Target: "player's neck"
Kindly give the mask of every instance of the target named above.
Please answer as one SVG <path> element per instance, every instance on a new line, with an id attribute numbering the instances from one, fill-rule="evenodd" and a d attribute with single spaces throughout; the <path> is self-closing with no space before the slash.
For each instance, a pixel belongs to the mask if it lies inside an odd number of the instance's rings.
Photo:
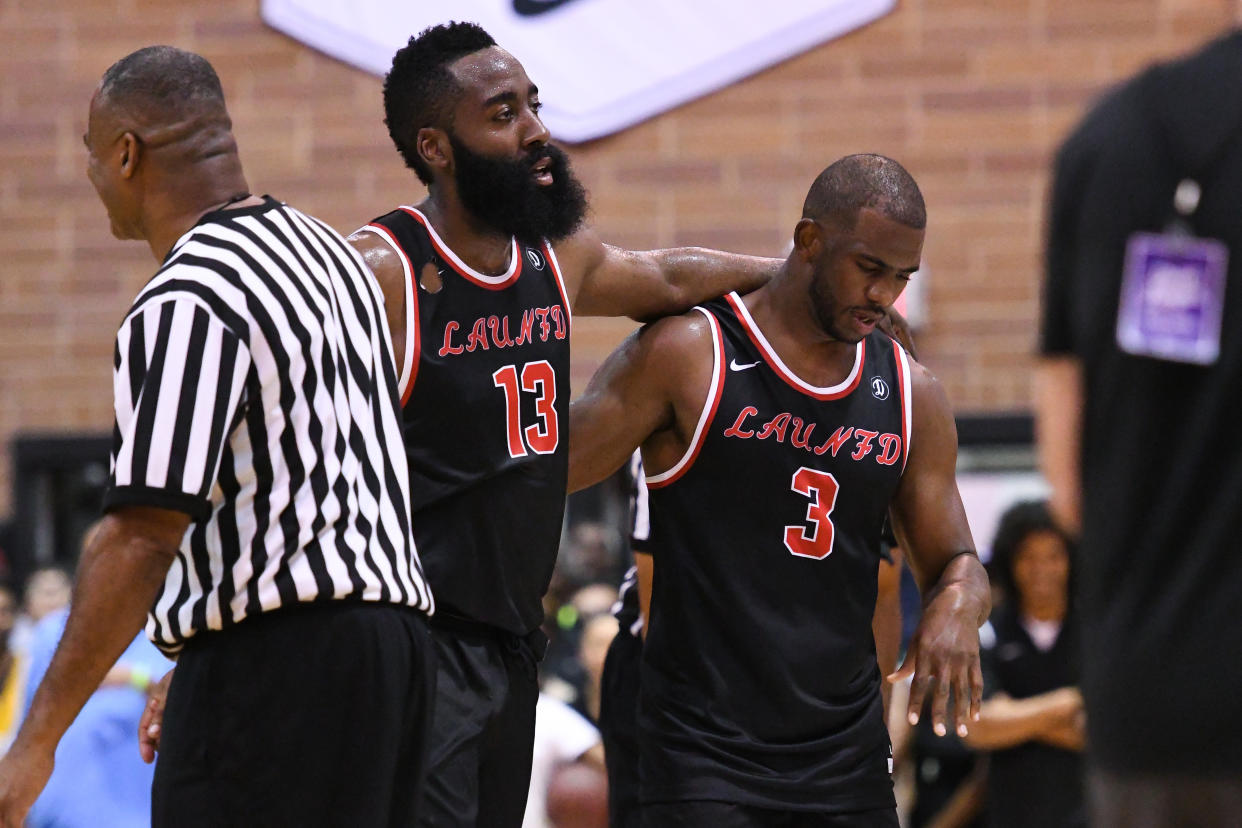
<path id="1" fill-rule="evenodd" d="M 481 222 L 461 205 L 457 199 L 436 198 L 433 194 L 417 206 L 434 228 L 442 241 L 466 264 L 480 273 L 495 275 L 503 273 L 509 268 L 512 251 L 513 237 Z"/>
<path id="2" fill-rule="evenodd" d="M 830 387 L 843 381 L 851 371 L 856 359 L 857 345 L 836 339 L 825 332 L 813 315 L 805 289 L 783 269 L 772 281 L 743 300 L 759 328 L 786 365 L 803 380 L 818 387 Z"/>

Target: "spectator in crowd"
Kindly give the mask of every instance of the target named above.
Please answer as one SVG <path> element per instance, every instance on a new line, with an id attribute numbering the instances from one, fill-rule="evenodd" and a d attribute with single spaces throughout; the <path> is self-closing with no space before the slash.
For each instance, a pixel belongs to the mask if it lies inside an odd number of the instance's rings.
<path id="1" fill-rule="evenodd" d="M 593 721 L 598 721 L 600 712 L 600 690 L 605 661 L 609 647 L 618 632 L 619 626 L 616 618 L 611 612 L 605 611 L 591 615 L 585 619 L 579 644 L 579 659 L 584 675 L 584 680 L 579 708 Z M 613 589 L 614 601 L 617 591 Z"/>
<path id="2" fill-rule="evenodd" d="M 50 613 L 67 606 L 70 600 L 72 585 L 71 577 L 62 567 L 54 565 L 39 567 L 27 579 L 24 595 L 25 614 L 34 624 Z"/>
<path id="3" fill-rule="evenodd" d="M 543 690 L 563 701 L 593 722 L 598 722 L 599 704 L 599 684 L 605 654 L 618 626 L 611 613 L 618 596 L 617 586 L 603 583 L 591 583 L 575 591 L 557 610 L 545 626 L 551 629 L 549 652 L 540 666 Z"/>
<path id="4" fill-rule="evenodd" d="M 997 828 L 1035 828 L 1085 825 L 1083 781 L 1084 714 L 1079 682 L 1079 646 L 1070 597 L 1072 551 L 1067 538 L 1053 521 L 1045 501 L 1017 503 L 1003 514 L 992 549 L 991 567 L 994 579 L 1002 585 L 1007 599 L 994 611 L 991 624 L 995 634 L 983 651 L 986 696 L 979 719 L 965 740 L 976 749 L 991 751 L 988 776 L 987 825 Z"/>
<path id="5" fill-rule="evenodd" d="M 553 696 L 541 692 L 537 704 L 530 789 L 522 828 L 550 828 L 547 805 L 548 789 L 560 767 L 569 763 L 583 762 L 593 764 L 596 769 L 602 769 L 604 760 L 602 743 L 599 732 L 593 724 L 571 707 Z"/>
<path id="6" fill-rule="evenodd" d="M 26 579 L 22 595 L 21 611 L 17 616 L 10 637 L 11 646 L 14 651 L 23 654 L 28 652 L 34 628 L 40 620 L 50 613 L 68 605 L 72 586 L 71 575 L 62 567 L 54 564 L 41 566 L 32 571 Z"/>

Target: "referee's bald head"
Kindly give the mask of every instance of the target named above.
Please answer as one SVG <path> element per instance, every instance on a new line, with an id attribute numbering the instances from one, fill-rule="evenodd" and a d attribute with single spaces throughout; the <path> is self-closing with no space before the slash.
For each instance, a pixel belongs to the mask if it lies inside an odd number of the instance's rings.
<path id="1" fill-rule="evenodd" d="M 142 140 L 147 150 L 175 147 L 182 149 L 189 162 L 235 150 L 222 85 L 212 65 L 202 56 L 173 46 L 155 45 L 140 49 L 115 62 L 103 75 L 93 101 L 92 117 L 102 119 L 112 131 L 132 131 Z"/>
<path id="2" fill-rule="evenodd" d="M 186 117 L 213 111 L 223 114 L 225 110 L 223 90 L 219 78 L 211 64 L 202 56 L 173 46 L 155 45 L 140 49 L 119 60 L 106 70 L 100 82 L 98 96 L 110 105 L 155 117 Z"/>
<path id="3" fill-rule="evenodd" d="M 104 72 L 91 100 L 84 142 L 88 151 L 87 173 L 108 211 L 116 237 L 128 239 L 144 239 L 163 250 L 170 234 L 180 235 L 197 217 L 247 190 L 220 79 L 209 62 L 200 55 L 173 46 L 157 45 L 139 49 L 116 62 Z"/>

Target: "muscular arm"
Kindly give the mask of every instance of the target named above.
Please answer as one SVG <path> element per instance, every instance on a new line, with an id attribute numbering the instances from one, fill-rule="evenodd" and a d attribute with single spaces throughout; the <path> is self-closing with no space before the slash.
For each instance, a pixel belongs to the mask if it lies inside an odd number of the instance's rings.
<path id="1" fill-rule="evenodd" d="M 361 229 L 348 236 L 347 240 L 361 255 L 379 284 L 384 300 L 386 317 L 392 339 L 391 343 L 397 373 L 400 378 L 405 356 L 405 270 L 401 259 L 391 247 L 373 231 Z"/>
<path id="2" fill-rule="evenodd" d="M 1081 495 L 1080 462 L 1082 419 L 1082 368 L 1080 360 L 1073 356 L 1042 357 L 1036 367 L 1035 380 L 1035 405 L 1037 445 L 1040 470 L 1051 486 L 1049 506 L 1055 519 L 1072 535 L 1077 535 L 1081 525 Z"/>
<path id="3" fill-rule="evenodd" d="M 0 763 L 0 825 L 18 825 L 51 774 L 54 750 L 61 737 L 111 667 L 139 631 L 173 560 L 190 520 L 188 514 L 148 507 L 125 507 L 108 515 L 82 556 L 69 617 L 62 639 L 9 754 Z"/>
<path id="4" fill-rule="evenodd" d="M 755 257 L 701 248 L 683 248 L 643 251 L 630 251 L 604 244 L 593 229 L 588 228 L 556 246 L 575 313 L 588 316 L 628 316 L 641 321 L 682 312 L 701 302 L 734 290 L 744 294 L 765 284 L 780 267 L 781 260 Z"/>
<path id="5" fill-rule="evenodd" d="M 968 720 L 978 714 L 983 692 L 979 653 L 978 627 L 985 621 L 991 608 L 988 579 L 976 555 L 955 478 L 957 434 L 949 404 L 938 382 L 920 364 L 912 364 L 913 421 L 908 461 L 892 505 L 895 532 L 923 595 L 923 613 L 902 666 L 892 679 L 913 675 L 907 716 L 916 722 L 929 689 L 932 693 L 932 713 L 935 732 L 944 734 L 949 690 L 955 691 L 957 729 L 964 735 Z"/>
<path id="6" fill-rule="evenodd" d="M 991 698 L 983 703 L 978 722 L 974 723 L 965 741 L 973 748 L 984 750 L 1004 749 L 1030 741 L 1041 741 L 1074 750 L 1082 750 L 1082 733 L 1075 723 L 1082 711 L 1082 698 L 1077 688 L 1067 687 L 1023 699 L 1015 699 L 1004 696 Z"/>
<path id="7" fill-rule="evenodd" d="M 712 338 L 707 320 L 697 312 L 680 317 L 667 318 L 644 327 L 627 338 L 608 358 L 592 378 L 582 396 L 573 402 L 570 409 L 569 464 L 569 491 L 577 491 L 602 480 L 625 464 L 638 446 L 643 448 L 646 471 L 655 475 L 674 465 L 690 442 L 711 378 L 714 362 Z"/>

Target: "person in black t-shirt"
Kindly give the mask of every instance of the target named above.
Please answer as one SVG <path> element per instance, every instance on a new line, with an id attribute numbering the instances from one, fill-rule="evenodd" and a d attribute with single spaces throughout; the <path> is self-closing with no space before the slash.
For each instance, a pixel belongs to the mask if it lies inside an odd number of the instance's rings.
<path id="1" fill-rule="evenodd" d="M 1185 58 L 1147 69 L 1104 97 L 1068 137 L 1057 155 L 1051 199 L 1036 402 L 1041 466 L 1052 487 L 1052 509 L 1084 549 L 1078 592 L 1084 658 L 1082 685 L 1087 713 L 1089 786 L 1093 823 L 1103 826 L 1237 825 L 1242 811 L 1242 680 L 1242 616 L 1236 611 L 1242 588 L 1242 432 L 1236 423 L 1242 379 L 1242 31 L 1234 31 Z"/>
<path id="2" fill-rule="evenodd" d="M 571 409 L 571 488 L 582 488 L 614 472 L 642 445 L 651 516 L 652 578 L 639 578 L 649 606 L 639 693 L 640 795 L 643 825 L 896 826 L 888 743 L 872 629 L 882 524 L 891 507 L 894 528 L 926 597 L 923 617 L 894 680 L 914 674 L 908 714 L 915 719 L 930 691 L 936 731 L 947 732 L 949 688 L 957 693 L 954 721 L 964 733 L 981 696 L 977 633 L 991 603 L 987 579 L 974 551 L 954 477 L 957 438 L 947 400 L 935 379 L 875 327 L 920 262 L 926 214 L 916 183 L 896 161 L 864 154 L 839 160 L 815 179 L 794 232 L 794 250 L 769 285 L 745 297 L 732 294 L 639 331 L 615 351 Z"/>
<path id="3" fill-rule="evenodd" d="M 994 636 L 983 650 L 986 700 L 966 742 L 973 748 L 992 751 L 988 771 L 987 824 L 996 828 L 1035 828 L 1085 825 L 1083 778 L 1084 718 L 1082 697 L 1078 688 L 1079 668 L 1078 637 L 1070 609 L 1071 549 L 1067 538 L 1053 521 L 1044 502 L 1023 502 L 1010 507 L 1001 518 L 989 566 L 1007 596 L 991 617 Z"/>

